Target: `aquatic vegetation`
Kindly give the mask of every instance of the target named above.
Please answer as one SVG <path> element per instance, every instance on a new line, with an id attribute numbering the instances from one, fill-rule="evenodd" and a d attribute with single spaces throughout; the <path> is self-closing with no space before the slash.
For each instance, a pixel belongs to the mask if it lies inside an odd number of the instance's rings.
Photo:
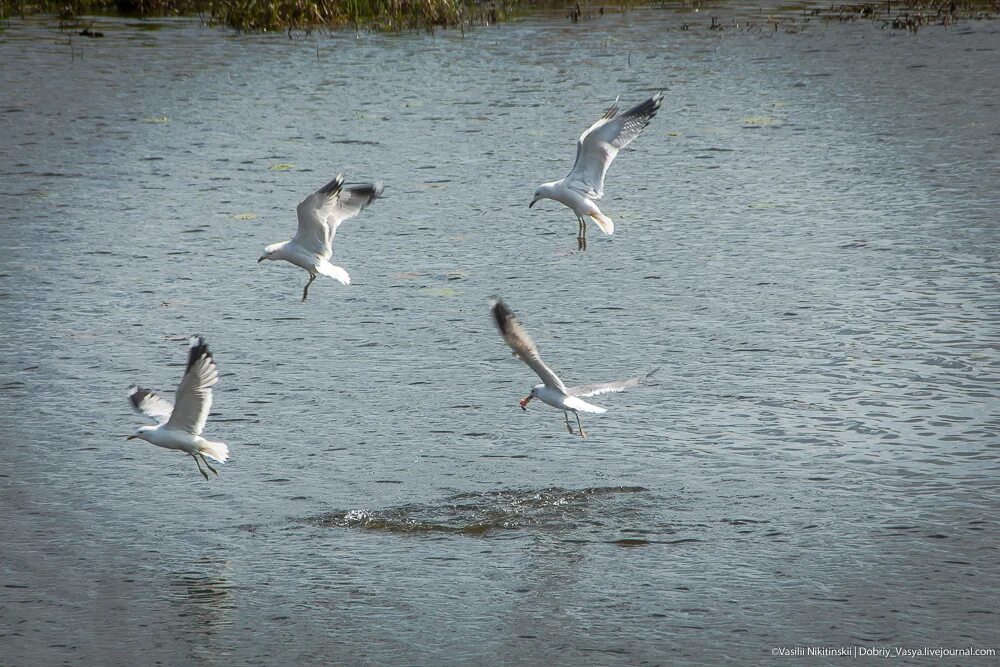
<path id="1" fill-rule="evenodd" d="M 351 26 L 357 28 L 387 31 L 441 27 L 490 24 L 507 18 L 513 7 L 522 4 L 520 0 L 491 0 L 487 3 L 471 0 L 142 0 L 14 0 L 0 0 L 0 17 L 42 13 L 51 14 L 67 20 L 84 15 L 102 14 L 144 16 L 198 15 L 209 25 L 223 25 L 241 32 L 291 31 Z"/>
<path id="2" fill-rule="evenodd" d="M 682 11 L 693 10 L 700 12 L 701 18 L 681 25 L 680 29 L 685 31 L 700 28 L 715 32 L 764 30 L 796 33 L 804 29 L 814 21 L 828 21 L 851 22 L 862 20 L 876 22 L 883 29 L 907 30 L 915 34 L 920 27 L 930 25 L 950 25 L 958 21 L 992 19 L 1000 18 L 1000 0 L 879 0 L 840 4 L 811 3 L 815 6 L 802 6 L 778 8 L 761 3 L 757 12 L 748 6 L 739 7 L 725 0 L 688 0 L 674 3 L 662 3 L 662 6 Z M 721 15 L 728 7 L 734 9 L 724 20 L 710 11 L 715 9 Z"/>
<path id="3" fill-rule="evenodd" d="M 848 21 L 863 19 L 881 22 L 883 29 L 888 28 L 916 33 L 920 27 L 930 25 L 949 25 L 961 19 L 994 19 L 1000 16 L 1000 0 L 887 0 L 889 1 L 853 3 L 833 6 L 826 12 L 825 17 Z"/>
<path id="4" fill-rule="evenodd" d="M 742 119 L 743 127 L 752 128 L 761 128 L 780 127 L 784 124 L 782 119 L 769 116 L 756 116 L 752 117 L 747 117 Z"/>
<path id="5" fill-rule="evenodd" d="M 763 23 L 756 19 L 735 19 L 725 22 L 707 10 L 717 9 L 721 12 L 731 4 L 746 12 L 746 5 L 725 0 L 619 0 L 605 4 L 574 0 L 0 0 L 0 18 L 44 12 L 68 21 L 84 15 L 105 14 L 127 16 L 199 16 L 208 25 L 225 26 L 240 32 L 305 31 L 345 27 L 382 31 L 392 31 L 489 25 L 535 9 L 565 8 L 567 19 L 573 22 L 591 19 L 608 11 L 626 11 L 634 6 L 655 5 L 672 11 L 695 11 L 704 17 L 707 29 L 714 31 L 763 28 L 796 32 L 799 24 L 814 19 L 853 21 L 862 19 L 882 22 L 882 27 L 913 31 L 924 25 L 948 25 L 958 20 L 1000 18 L 1000 0 L 883 0 L 780 9 L 761 2 L 757 17 L 763 12 L 769 17 Z M 89 37 L 103 37 L 88 26 L 78 34 Z M 683 31 L 694 28 L 694 22 L 680 26 Z"/>

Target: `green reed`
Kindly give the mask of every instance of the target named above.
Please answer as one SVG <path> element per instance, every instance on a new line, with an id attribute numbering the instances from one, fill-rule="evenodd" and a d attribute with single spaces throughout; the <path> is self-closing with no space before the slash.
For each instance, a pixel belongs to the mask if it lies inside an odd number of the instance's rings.
<path id="1" fill-rule="evenodd" d="M 515 14 L 539 8 L 565 8 L 571 21 L 585 20 L 608 9 L 624 12 L 637 5 L 658 5 L 668 9 L 722 9 L 730 3 L 725 0 L 605 0 L 608 4 L 570 0 L 0 0 L 0 18 L 42 13 L 69 19 L 85 15 L 164 16 L 199 15 L 209 24 L 226 26 L 241 32 L 259 32 L 346 27 L 391 31 L 484 25 L 506 20 Z M 915 30 L 917 26 L 963 18 L 995 17 L 1000 14 L 1000 0 L 879 0 L 840 4 L 832 3 L 811 11 L 814 16 L 852 20 L 867 18 L 884 21 L 889 27 Z M 775 13 L 770 4 L 762 1 L 761 7 Z M 787 12 L 804 11 L 785 8 Z"/>
<path id="2" fill-rule="evenodd" d="M 517 6 L 540 4 L 532 0 L 497 0 L 486 2 L 469 0 L 143 0 L 0 0 L 0 17 L 23 16 L 36 13 L 50 14 L 66 19 L 87 15 L 162 16 L 199 15 L 212 25 L 223 25 L 242 32 L 259 32 L 352 26 L 359 28 L 387 31 L 484 24 L 505 20 Z"/>

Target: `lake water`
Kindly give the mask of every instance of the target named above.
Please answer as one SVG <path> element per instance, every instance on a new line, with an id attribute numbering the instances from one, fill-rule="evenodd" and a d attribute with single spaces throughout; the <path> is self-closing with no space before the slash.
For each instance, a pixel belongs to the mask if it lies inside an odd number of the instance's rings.
<path id="1" fill-rule="evenodd" d="M 1000 280 L 1000 23 L 970 22 L 908 34 L 867 23 L 790 22 L 710 31 L 707 16 L 648 9 L 572 24 L 560 13 L 467 32 L 238 36 L 187 21 L 97 21 L 104 39 L 87 40 L 41 20 L 11 20 L 0 32 L 0 505 L 0 660 L 5 664 L 600 664 L 767 664 L 779 646 L 1000 647 L 998 517 L 1000 506 Z M 206 435 L 229 443 L 233 459 L 207 484 L 187 457 L 123 438 L 144 420 L 131 412 L 124 392 L 134 381 L 171 395 L 183 369 L 187 335 L 206 335 L 222 373 Z M 617 95 L 629 106 L 661 88 L 667 94 L 660 115 L 611 168 L 602 209 L 617 222 L 615 237 L 590 229 L 588 252 L 578 253 L 573 213 L 552 201 L 527 209 L 535 185 L 564 176 L 573 163 L 575 139 Z M 264 245 L 291 237 L 295 204 L 341 170 L 352 180 L 384 179 L 386 195 L 338 232 L 334 258 L 355 280 L 349 288 L 321 278 L 300 303 L 306 273 L 285 264 L 255 264 Z M 560 413 L 543 405 L 516 406 L 537 378 L 505 348 L 489 317 L 489 297 L 502 294 L 568 384 L 617 379 L 659 366 L 653 385 L 595 400 L 608 414 L 583 416 L 589 439 L 567 435 Z M 992 658 L 947 658 L 945 664 L 988 664 Z"/>

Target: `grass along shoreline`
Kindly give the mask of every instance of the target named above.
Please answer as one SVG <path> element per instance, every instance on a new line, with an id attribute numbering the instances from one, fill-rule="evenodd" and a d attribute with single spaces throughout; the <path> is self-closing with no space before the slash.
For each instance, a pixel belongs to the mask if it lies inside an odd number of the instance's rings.
<path id="1" fill-rule="evenodd" d="M 359 29 L 392 31 L 487 24 L 505 20 L 513 8 L 531 0 L 491 0 L 484 2 L 475 0 L 0 0 L 0 18 L 23 17 L 36 14 L 50 15 L 68 21 L 84 16 L 107 16 L 148 18 L 178 16 L 198 16 L 208 25 L 229 27 L 239 32 L 260 32 L 349 27 Z"/>
<path id="2" fill-rule="evenodd" d="M 207 25 L 228 27 L 239 32 L 259 32 L 345 28 L 385 31 L 393 31 L 486 25 L 507 20 L 516 14 L 544 8 L 565 9 L 567 18 L 575 22 L 605 11 L 625 11 L 634 6 L 658 6 L 667 11 L 691 12 L 697 10 L 699 18 L 711 19 L 711 30 L 739 29 L 740 22 L 719 23 L 712 12 L 724 13 L 729 3 L 725 0 L 618 0 L 607 5 L 597 5 L 570 0 L 142 0 L 0 0 L 0 19 L 37 14 L 51 15 L 67 21 L 90 15 L 134 17 L 199 16 Z M 817 3 L 817 7 L 789 9 L 765 1 L 761 1 L 759 18 L 767 17 L 775 26 L 788 21 L 798 22 L 811 20 L 846 21 L 868 20 L 881 23 L 883 27 L 915 32 L 925 25 L 949 25 L 960 20 L 1000 18 L 1000 0 L 880 0 L 873 2 L 838 4 Z M 80 35 L 95 37 L 101 35 L 85 29 Z"/>

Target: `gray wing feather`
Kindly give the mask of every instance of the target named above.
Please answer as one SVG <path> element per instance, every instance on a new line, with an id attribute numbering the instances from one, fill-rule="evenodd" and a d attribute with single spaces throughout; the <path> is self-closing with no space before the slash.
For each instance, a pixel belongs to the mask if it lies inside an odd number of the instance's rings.
<path id="1" fill-rule="evenodd" d="M 168 421 L 173 410 L 173 405 L 168 401 L 159 396 L 150 390 L 133 385 L 128 390 L 128 396 L 131 404 L 136 411 L 148 417 L 154 419 L 159 425 Z"/>
<path id="2" fill-rule="evenodd" d="M 503 301 L 497 300 L 492 309 L 493 318 L 499 330 L 505 341 L 515 354 L 533 369 L 547 387 L 566 393 L 566 387 L 554 372 L 543 362 L 535 345 L 517 319 Z"/>
<path id="3" fill-rule="evenodd" d="M 322 257 L 329 257 L 331 253 L 329 232 L 323 211 L 338 194 L 344 183 L 342 175 L 338 174 L 335 178 L 299 203 L 297 207 L 298 228 L 293 241 L 312 252 Z"/>
<path id="4" fill-rule="evenodd" d="M 197 436 L 202 433 L 212 404 L 212 386 L 218 382 L 219 371 L 203 338 L 195 337 L 191 339 L 188 361 L 185 374 L 176 392 L 174 408 L 166 427 L 175 430 L 186 432 Z"/>
<path id="5" fill-rule="evenodd" d="M 656 372 L 659 368 L 655 368 L 651 371 L 643 375 L 633 377 L 628 379 L 603 383 L 583 385 L 568 388 L 567 393 L 570 395 L 584 398 L 609 393 L 618 393 L 637 386 L 641 384 Z"/>
<path id="6" fill-rule="evenodd" d="M 301 202 L 297 207 L 298 227 L 294 240 L 323 259 L 329 259 L 332 255 L 332 244 L 337 228 L 344 221 L 354 217 L 370 203 L 380 196 L 383 186 L 380 182 L 345 185 L 342 174 L 338 174 L 335 178 Z"/>
<path id="7" fill-rule="evenodd" d="M 331 244 L 338 228 L 341 223 L 356 216 L 366 207 L 380 196 L 384 187 L 381 182 L 345 185 L 342 187 L 330 206 L 325 207 L 321 212 L 326 214 L 326 222 L 328 230 L 328 243 Z"/>
<path id="8" fill-rule="evenodd" d="M 663 93 L 657 93 L 650 98 L 619 115 L 617 104 L 613 104 L 602 117 L 579 137 L 577 149 L 577 157 L 573 168 L 565 180 L 568 186 L 572 187 L 591 199 L 599 199 L 603 197 L 605 175 L 610 165 L 620 150 L 633 141 L 649 123 L 662 105 Z"/>

